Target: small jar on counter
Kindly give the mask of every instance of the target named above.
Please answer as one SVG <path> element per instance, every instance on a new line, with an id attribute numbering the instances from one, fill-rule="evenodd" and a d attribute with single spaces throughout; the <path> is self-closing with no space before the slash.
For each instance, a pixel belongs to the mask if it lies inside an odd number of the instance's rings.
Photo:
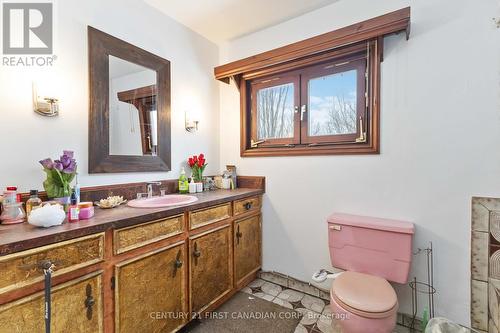
<path id="1" fill-rule="evenodd" d="M 14 202 L 16 203 L 9 204 L 4 206 L 3 209 L 2 213 L 0 216 L 0 220 L 2 224 L 12 224 L 23 223 L 25 220 L 26 215 L 21 202 Z"/>
<path id="2" fill-rule="evenodd" d="M 41 206 L 42 202 L 42 201 L 38 196 L 38 190 L 31 190 L 30 193 L 30 197 L 26 202 L 26 215 L 29 217 L 31 213 L 32 210 L 37 208 Z"/>
<path id="3" fill-rule="evenodd" d="M 82 220 L 89 219 L 93 217 L 94 215 L 94 207 L 92 202 L 82 202 L 78 204 L 79 210 L 79 219 Z"/>
<path id="4" fill-rule="evenodd" d="M 3 195 L 3 204 L 4 206 L 18 202 L 17 197 L 17 187 L 13 186 L 8 186 L 4 192 Z"/>

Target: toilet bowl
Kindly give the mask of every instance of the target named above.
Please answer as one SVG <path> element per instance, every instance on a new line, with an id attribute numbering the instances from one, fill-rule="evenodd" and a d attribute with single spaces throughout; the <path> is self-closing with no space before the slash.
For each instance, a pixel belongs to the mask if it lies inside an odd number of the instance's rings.
<path id="1" fill-rule="evenodd" d="M 328 229 L 330 256 L 333 267 L 345 270 L 342 274 L 335 276 L 330 292 L 332 317 L 340 327 L 343 333 L 391 333 L 395 327 L 398 307 L 397 295 L 388 281 L 399 283 L 406 283 L 408 278 L 411 263 L 414 228 L 413 224 L 408 222 L 338 213 L 334 213 L 328 219 Z"/>
<path id="2" fill-rule="evenodd" d="M 398 307 L 398 303 L 396 293 L 390 284 L 384 279 L 379 277 L 361 273 L 347 271 L 341 275 L 333 282 L 330 294 L 331 302 L 330 304 L 332 313 L 343 333 L 387 333 L 392 332 L 396 324 L 396 319 Z"/>

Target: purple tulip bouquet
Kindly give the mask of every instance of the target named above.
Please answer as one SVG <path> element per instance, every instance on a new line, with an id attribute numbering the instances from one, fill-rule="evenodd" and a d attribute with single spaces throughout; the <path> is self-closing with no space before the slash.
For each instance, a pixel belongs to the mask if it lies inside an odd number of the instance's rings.
<path id="1" fill-rule="evenodd" d="M 44 188 L 49 198 L 58 198 L 69 197 L 71 194 L 71 187 L 70 185 L 76 174 L 77 166 L 73 151 L 63 151 L 63 155 L 57 160 L 53 161 L 49 158 L 39 161 L 43 168 L 48 178 L 43 183 Z"/>

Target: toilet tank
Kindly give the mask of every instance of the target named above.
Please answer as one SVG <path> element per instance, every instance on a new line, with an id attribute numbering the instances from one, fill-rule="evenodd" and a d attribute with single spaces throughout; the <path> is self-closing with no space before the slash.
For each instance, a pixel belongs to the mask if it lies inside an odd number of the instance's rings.
<path id="1" fill-rule="evenodd" d="M 328 217 L 329 248 L 332 265 L 337 268 L 379 276 L 391 281 L 399 283 L 407 283 L 412 257 L 412 243 L 414 231 L 414 225 L 409 222 L 377 218 L 338 213 L 334 213 Z"/>

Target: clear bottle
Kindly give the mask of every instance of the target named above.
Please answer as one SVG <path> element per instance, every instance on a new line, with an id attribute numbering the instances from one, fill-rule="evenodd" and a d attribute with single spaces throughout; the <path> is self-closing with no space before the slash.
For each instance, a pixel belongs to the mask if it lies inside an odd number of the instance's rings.
<path id="1" fill-rule="evenodd" d="M 80 187 L 79 181 L 78 178 L 78 173 L 76 173 L 76 180 L 75 185 L 73 190 L 74 190 L 76 196 L 77 202 L 78 205 L 81 202 L 80 197 L 81 192 Z"/>
<path id="2" fill-rule="evenodd" d="M 38 190 L 31 190 L 30 193 L 30 197 L 26 202 L 26 215 L 29 217 L 32 210 L 37 208 L 42 204 L 42 200 L 38 197 Z"/>

